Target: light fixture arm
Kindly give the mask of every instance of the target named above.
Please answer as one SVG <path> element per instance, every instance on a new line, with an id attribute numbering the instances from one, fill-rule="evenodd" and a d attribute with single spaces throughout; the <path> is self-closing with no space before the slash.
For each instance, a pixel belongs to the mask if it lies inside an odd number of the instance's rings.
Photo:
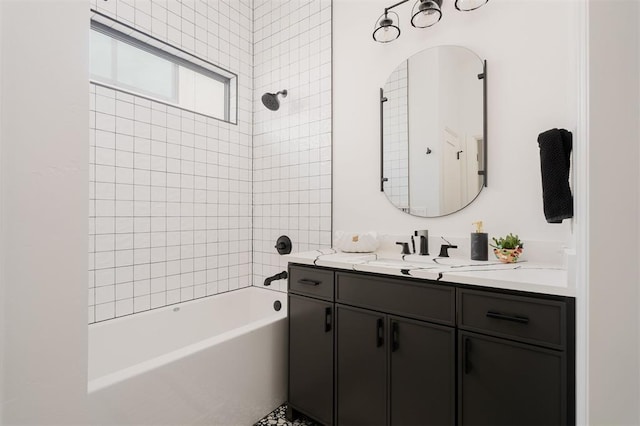
<path id="1" fill-rule="evenodd" d="M 410 0 L 402 0 L 390 6 L 385 8 L 385 15 L 386 15 L 388 11 L 392 9 L 409 1 Z"/>

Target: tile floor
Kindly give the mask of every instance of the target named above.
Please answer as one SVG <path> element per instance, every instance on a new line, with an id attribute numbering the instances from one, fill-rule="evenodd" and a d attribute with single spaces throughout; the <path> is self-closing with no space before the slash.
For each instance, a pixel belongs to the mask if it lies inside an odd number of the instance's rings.
<path id="1" fill-rule="evenodd" d="M 283 404 L 265 417 L 257 422 L 254 426 L 270 426 L 274 425 L 281 426 L 322 426 L 317 423 L 307 418 L 301 418 L 297 419 L 293 422 L 288 421 L 285 416 L 287 405 Z"/>

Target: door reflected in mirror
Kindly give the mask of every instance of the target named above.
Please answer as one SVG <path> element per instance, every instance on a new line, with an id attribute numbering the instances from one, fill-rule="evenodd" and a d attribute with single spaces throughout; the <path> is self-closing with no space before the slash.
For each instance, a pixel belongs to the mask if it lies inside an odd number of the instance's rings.
<path id="1" fill-rule="evenodd" d="M 456 46 L 439 46 L 421 51 L 401 63 L 391 74 L 380 92 L 382 156 L 382 188 L 392 204 L 409 214 L 425 217 L 436 217 L 451 214 L 469 205 L 479 194 L 486 183 L 486 116 L 485 111 L 486 65 L 475 53 L 465 48 Z"/>

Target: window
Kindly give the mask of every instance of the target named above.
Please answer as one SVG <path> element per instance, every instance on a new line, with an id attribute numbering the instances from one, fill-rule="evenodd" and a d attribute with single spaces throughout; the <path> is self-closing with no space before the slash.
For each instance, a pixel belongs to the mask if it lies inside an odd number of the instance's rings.
<path id="1" fill-rule="evenodd" d="M 137 95 L 223 120 L 235 123 L 235 107 L 236 75 L 141 33 L 123 24 L 111 20 L 95 11 L 91 21 L 90 44 L 90 77 L 93 82 L 122 90 Z"/>

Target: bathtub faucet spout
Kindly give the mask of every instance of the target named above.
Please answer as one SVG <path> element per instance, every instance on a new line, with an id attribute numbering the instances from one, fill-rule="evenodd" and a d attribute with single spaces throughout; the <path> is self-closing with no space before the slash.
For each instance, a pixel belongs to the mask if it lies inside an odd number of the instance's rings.
<path id="1" fill-rule="evenodd" d="M 288 275 L 287 271 L 283 271 L 283 272 L 276 274 L 273 276 L 266 278 L 264 282 L 264 286 L 268 286 L 271 285 L 272 281 L 283 279 L 285 279 L 289 276 Z"/>

